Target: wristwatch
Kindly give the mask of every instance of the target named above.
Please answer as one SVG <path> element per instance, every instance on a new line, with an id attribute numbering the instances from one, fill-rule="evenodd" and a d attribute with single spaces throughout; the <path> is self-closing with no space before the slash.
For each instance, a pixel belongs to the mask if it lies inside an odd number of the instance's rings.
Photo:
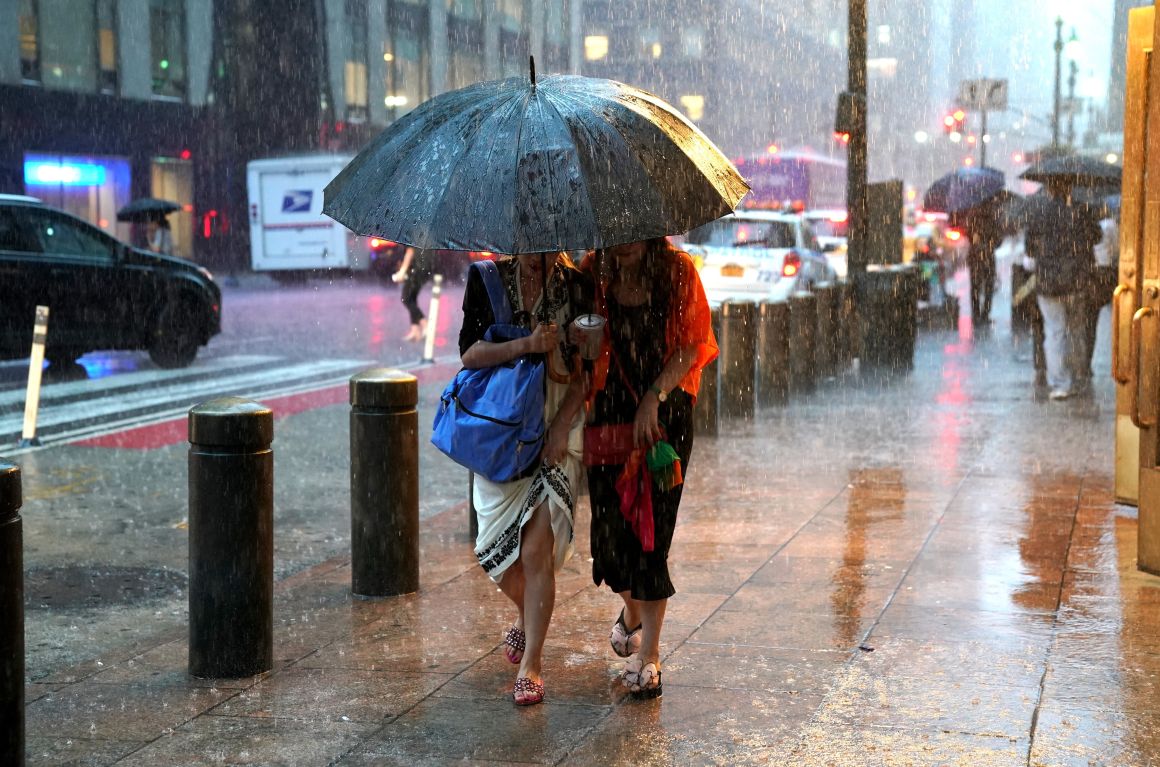
<path id="1" fill-rule="evenodd" d="M 653 392 L 656 396 L 659 403 L 665 403 L 669 394 L 654 384 L 650 387 L 649 391 Z"/>

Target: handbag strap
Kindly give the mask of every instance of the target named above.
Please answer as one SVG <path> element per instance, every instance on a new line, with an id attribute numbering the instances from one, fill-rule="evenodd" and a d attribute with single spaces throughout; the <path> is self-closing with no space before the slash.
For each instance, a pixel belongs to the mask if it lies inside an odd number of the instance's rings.
<path id="1" fill-rule="evenodd" d="M 494 324 L 507 325 L 512 323 L 513 313 L 510 301 L 499 274 L 497 265 L 493 260 L 486 259 L 472 263 L 471 268 L 477 270 L 481 277 L 487 291 L 493 314 Z"/>

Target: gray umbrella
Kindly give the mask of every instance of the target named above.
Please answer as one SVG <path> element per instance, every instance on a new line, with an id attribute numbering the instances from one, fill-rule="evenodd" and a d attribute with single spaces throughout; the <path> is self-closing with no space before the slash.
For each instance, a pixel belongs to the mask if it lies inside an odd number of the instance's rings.
<path id="1" fill-rule="evenodd" d="M 181 209 L 181 205 L 172 201 L 148 197 L 131 201 L 117 212 L 117 220 L 122 221 L 143 221 L 160 219 L 171 213 Z"/>
<path id="2" fill-rule="evenodd" d="M 1020 174 L 1020 178 L 1035 182 L 1045 183 L 1049 181 L 1060 181 L 1074 186 L 1101 187 L 1111 186 L 1118 188 L 1121 182 L 1122 170 L 1120 166 L 1103 160 L 1081 155 L 1052 156 L 1036 163 Z"/>
<path id="3" fill-rule="evenodd" d="M 705 135 L 663 100 L 647 92 L 610 80 L 558 75 L 536 82 L 533 64 L 532 77 L 480 83 L 430 99 L 384 131 L 326 187 L 324 212 L 355 232 L 431 249 L 478 250 L 507 254 L 591 249 L 683 232 L 731 212 L 749 188 L 735 168 Z"/>

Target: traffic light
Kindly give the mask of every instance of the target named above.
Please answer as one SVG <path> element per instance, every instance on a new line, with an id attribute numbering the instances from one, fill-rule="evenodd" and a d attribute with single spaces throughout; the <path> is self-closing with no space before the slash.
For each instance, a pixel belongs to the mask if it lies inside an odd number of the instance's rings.
<path id="1" fill-rule="evenodd" d="M 943 122 L 944 132 L 948 134 L 957 133 L 961 134 L 965 132 L 965 126 L 966 114 L 964 110 L 960 109 L 955 109 L 944 117 Z"/>

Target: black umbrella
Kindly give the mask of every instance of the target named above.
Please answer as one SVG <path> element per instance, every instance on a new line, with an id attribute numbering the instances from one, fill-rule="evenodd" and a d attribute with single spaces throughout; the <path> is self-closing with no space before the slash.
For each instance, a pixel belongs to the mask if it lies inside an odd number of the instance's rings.
<path id="1" fill-rule="evenodd" d="M 924 210 L 943 212 L 950 214 L 961 213 L 990 200 L 1005 188 L 1005 178 L 1001 171 L 991 168 L 963 167 L 943 176 L 932 183 L 924 195 L 923 206 Z"/>
<path id="2" fill-rule="evenodd" d="M 431 249 L 478 250 L 507 254 L 599 248 L 686 231 L 731 212 L 749 188 L 736 169 L 704 134 L 658 96 L 611 80 L 562 75 L 549 76 L 537 83 L 533 63 L 530 81 L 520 78 L 480 83 L 432 98 L 386 129 L 326 187 L 324 212 L 355 232 Z"/>
<path id="3" fill-rule="evenodd" d="M 1120 188 L 1122 170 L 1120 166 L 1098 159 L 1081 155 L 1066 155 L 1047 158 L 1033 165 L 1020 174 L 1020 178 L 1030 181 L 1042 183 L 1057 181 L 1075 186 L 1094 187 L 1109 187 Z"/>
<path id="4" fill-rule="evenodd" d="M 148 197 L 134 200 L 120 209 L 117 213 L 117 220 L 122 221 L 143 221 L 160 219 L 171 213 L 181 209 L 181 205 L 175 202 L 162 199 Z"/>

